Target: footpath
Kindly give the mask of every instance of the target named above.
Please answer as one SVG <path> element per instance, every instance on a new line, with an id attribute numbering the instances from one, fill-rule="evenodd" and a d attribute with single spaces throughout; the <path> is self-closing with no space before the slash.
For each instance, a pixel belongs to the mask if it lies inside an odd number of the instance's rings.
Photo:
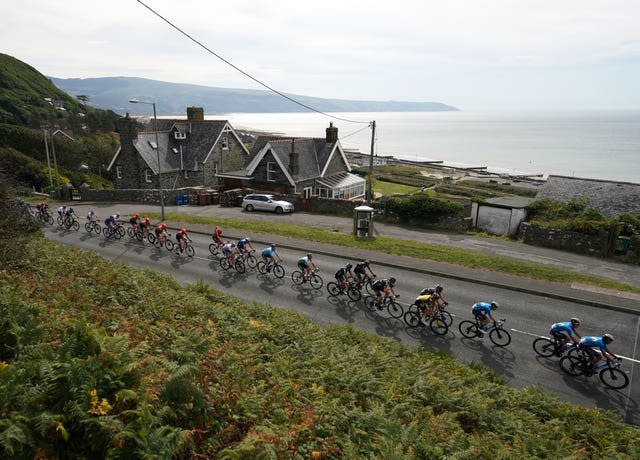
<path id="1" fill-rule="evenodd" d="M 447 278 L 471 282 L 634 314 L 640 315 L 640 295 L 625 293 L 585 286 L 571 286 L 532 279 L 486 270 L 476 269 L 434 261 L 367 250 L 261 233 L 241 232 L 235 229 L 224 229 L 224 237 L 229 240 L 247 236 L 259 246 L 274 243 L 278 246 L 316 254 L 337 255 L 351 261 L 367 259 L 376 266 L 407 268 L 434 278 Z M 635 286 L 640 285 L 640 267 L 615 262 L 496 239 L 409 229 L 387 224 L 375 223 L 376 234 L 381 235 L 465 248 L 471 251 L 492 253 L 594 275 L 606 279 L 612 279 Z M 218 206 L 170 206 L 165 209 L 166 213 L 181 213 L 199 216 L 263 220 L 267 232 L 269 221 L 288 222 L 295 224 L 330 228 L 337 231 L 350 232 L 353 221 L 349 218 L 301 213 L 279 216 L 269 213 L 246 213 L 237 208 L 222 208 Z M 81 218 L 91 208 L 102 218 L 117 212 L 124 216 L 139 212 L 158 212 L 160 207 L 133 203 L 72 203 Z M 211 235 L 214 226 L 168 221 L 170 227 L 185 227 L 192 233 Z M 428 279 L 424 285 L 434 284 L 433 279 Z"/>

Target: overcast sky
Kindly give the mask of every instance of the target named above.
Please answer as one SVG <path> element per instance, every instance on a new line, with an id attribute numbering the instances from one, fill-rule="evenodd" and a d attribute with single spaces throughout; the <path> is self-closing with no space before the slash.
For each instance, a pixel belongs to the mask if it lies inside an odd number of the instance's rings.
<path id="1" fill-rule="evenodd" d="M 437 0 L 377 2 L 354 0 L 291 1 L 253 0 L 144 0 L 145 3 L 228 61 L 279 91 L 316 97 L 367 100 L 438 101 L 466 110 L 527 109 L 592 109 L 640 108 L 640 0 Z M 135 0 L 21 0 L 4 6 L 0 15 L 0 51 L 24 61 L 46 75 L 65 78 L 78 77 L 134 76 L 174 82 L 233 88 L 264 89 L 184 37 Z"/>

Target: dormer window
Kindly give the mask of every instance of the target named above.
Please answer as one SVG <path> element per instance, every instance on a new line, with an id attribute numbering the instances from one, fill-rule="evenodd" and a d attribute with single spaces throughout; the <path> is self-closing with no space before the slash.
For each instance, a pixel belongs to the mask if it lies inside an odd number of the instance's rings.
<path id="1" fill-rule="evenodd" d="M 221 145 L 223 150 L 227 150 L 229 148 L 228 137 L 225 136 L 221 138 Z"/>
<path id="2" fill-rule="evenodd" d="M 181 140 L 186 139 L 186 132 L 175 131 L 174 134 L 174 138 L 178 140 Z"/>
<path id="3" fill-rule="evenodd" d="M 156 150 L 158 147 L 157 143 L 153 141 L 148 141 L 148 142 L 152 149 Z"/>

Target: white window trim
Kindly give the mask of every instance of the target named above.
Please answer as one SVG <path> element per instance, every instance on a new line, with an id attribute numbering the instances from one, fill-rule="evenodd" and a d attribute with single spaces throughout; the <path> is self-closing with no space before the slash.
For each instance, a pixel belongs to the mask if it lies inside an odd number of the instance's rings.
<path id="1" fill-rule="evenodd" d="M 227 136 L 223 136 L 221 139 L 221 145 L 223 150 L 228 150 L 229 148 L 229 140 Z"/>
<path id="2" fill-rule="evenodd" d="M 267 162 L 267 167 L 266 165 L 267 171 L 267 182 L 276 182 L 276 179 L 271 177 L 273 173 L 274 174 L 277 174 L 277 166 L 276 168 L 277 163 L 275 162 Z M 272 168 L 274 169 L 272 171 L 271 167 Z"/>
<path id="3" fill-rule="evenodd" d="M 151 177 L 150 176 L 150 171 L 149 169 L 145 169 L 145 180 L 147 183 L 151 183 L 152 181 Z"/>
<path id="4" fill-rule="evenodd" d="M 122 179 L 122 170 L 120 165 L 116 166 L 116 178 L 118 179 Z"/>
<path id="5" fill-rule="evenodd" d="M 310 187 L 305 187 L 303 190 L 303 195 L 305 199 L 310 199 L 313 194 L 313 187 L 309 186 Z"/>

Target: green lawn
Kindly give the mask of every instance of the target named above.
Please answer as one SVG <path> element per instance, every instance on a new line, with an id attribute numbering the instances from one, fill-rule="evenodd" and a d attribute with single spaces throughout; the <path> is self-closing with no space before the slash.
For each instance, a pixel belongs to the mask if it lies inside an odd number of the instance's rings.
<path id="1" fill-rule="evenodd" d="M 396 194 L 410 194 L 415 192 L 419 190 L 418 187 L 401 184 L 394 183 L 385 181 L 377 180 L 373 185 L 373 192 L 388 196 Z"/>

